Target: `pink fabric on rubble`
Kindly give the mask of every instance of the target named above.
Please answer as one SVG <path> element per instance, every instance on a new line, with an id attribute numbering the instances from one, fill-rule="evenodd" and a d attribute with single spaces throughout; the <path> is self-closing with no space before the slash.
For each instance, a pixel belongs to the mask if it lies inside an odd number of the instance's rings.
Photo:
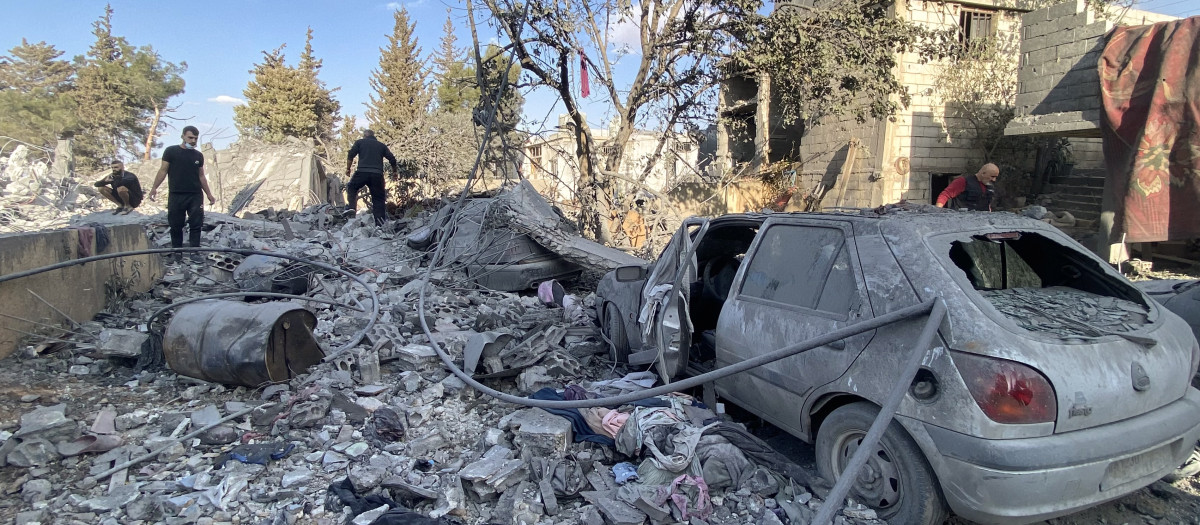
<path id="1" fill-rule="evenodd" d="M 614 410 L 604 415 L 602 422 L 603 424 L 603 429 L 605 434 L 615 438 L 616 434 L 620 432 L 621 428 L 625 425 L 629 417 L 629 414 Z"/>

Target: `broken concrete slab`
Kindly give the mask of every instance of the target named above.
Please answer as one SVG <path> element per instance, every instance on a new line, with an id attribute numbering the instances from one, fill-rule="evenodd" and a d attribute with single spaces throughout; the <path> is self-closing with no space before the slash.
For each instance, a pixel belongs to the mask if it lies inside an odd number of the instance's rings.
<path id="1" fill-rule="evenodd" d="M 508 189 L 495 199 L 501 206 L 491 206 L 488 216 L 504 223 L 514 230 L 526 234 L 551 251 L 581 266 L 604 272 L 623 266 L 645 266 L 648 262 L 619 250 L 605 246 L 570 233 L 570 228 L 564 226 L 565 222 L 527 180 L 521 180 L 518 184 Z"/>
<path id="2" fill-rule="evenodd" d="M 514 458 L 515 452 L 502 446 L 493 446 L 478 460 L 465 466 L 459 473 L 459 477 L 469 484 L 474 493 L 480 498 L 488 498 L 496 494 L 504 492 L 507 488 L 526 479 L 528 475 L 524 462 Z"/>
<path id="3" fill-rule="evenodd" d="M 636 508 L 616 498 L 614 490 L 607 491 L 585 491 L 581 493 L 585 500 L 595 506 L 604 517 L 607 523 L 614 525 L 642 525 L 646 520 L 648 516 Z"/>
<path id="4" fill-rule="evenodd" d="M 107 329 L 101 332 L 97 338 L 97 352 L 110 358 L 114 357 L 135 359 L 141 356 L 142 346 L 149 340 L 149 335 L 131 330 Z"/>
<path id="5" fill-rule="evenodd" d="M 539 408 L 523 409 L 507 421 L 510 428 L 514 430 L 513 443 L 533 453 L 543 457 L 560 457 L 565 454 L 573 436 L 571 422 L 565 418 L 551 414 Z"/>
<path id="6" fill-rule="evenodd" d="M 398 348 L 393 349 L 393 356 L 396 360 L 396 364 L 402 371 L 423 372 L 429 372 L 442 369 L 442 364 L 435 350 L 431 347 L 427 345 L 413 344 L 409 344 Z"/>
<path id="7" fill-rule="evenodd" d="M 61 457 L 54 444 L 47 440 L 36 437 L 20 441 L 7 455 L 8 464 L 19 467 L 39 467 L 49 465 L 55 462 Z"/>
<path id="8" fill-rule="evenodd" d="M 22 415 L 20 419 L 20 428 L 12 437 L 23 440 L 38 438 L 54 442 L 74 440 L 80 434 L 77 422 L 65 416 L 66 404 L 59 404 L 48 407 L 40 407 L 28 413 Z"/>

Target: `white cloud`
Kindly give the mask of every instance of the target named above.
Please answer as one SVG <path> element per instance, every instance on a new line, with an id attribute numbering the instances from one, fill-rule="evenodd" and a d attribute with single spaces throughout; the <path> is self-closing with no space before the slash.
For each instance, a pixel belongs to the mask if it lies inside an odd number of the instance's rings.
<path id="1" fill-rule="evenodd" d="M 390 2 L 386 4 L 387 9 L 393 11 L 399 10 L 402 6 L 403 5 L 399 2 Z"/>
<path id="2" fill-rule="evenodd" d="M 242 105 L 246 103 L 246 101 L 242 99 L 227 95 L 220 95 L 216 97 L 208 98 L 207 101 L 224 105 Z"/>
<path id="3" fill-rule="evenodd" d="M 610 25 L 609 30 L 610 43 L 618 48 L 631 53 L 638 54 L 641 50 L 641 40 L 640 27 L 632 18 L 622 17 L 614 24 Z"/>

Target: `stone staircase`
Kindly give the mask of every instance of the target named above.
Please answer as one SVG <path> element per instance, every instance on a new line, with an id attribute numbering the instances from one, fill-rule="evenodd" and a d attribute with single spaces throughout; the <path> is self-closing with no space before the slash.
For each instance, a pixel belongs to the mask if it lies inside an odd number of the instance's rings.
<path id="1" fill-rule="evenodd" d="M 1105 171 L 1101 169 L 1074 169 L 1068 176 L 1051 178 L 1042 193 L 1052 201 L 1046 208 L 1056 212 L 1068 211 L 1078 219 L 1082 219 L 1094 221 L 1099 219 L 1105 178 Z"/>

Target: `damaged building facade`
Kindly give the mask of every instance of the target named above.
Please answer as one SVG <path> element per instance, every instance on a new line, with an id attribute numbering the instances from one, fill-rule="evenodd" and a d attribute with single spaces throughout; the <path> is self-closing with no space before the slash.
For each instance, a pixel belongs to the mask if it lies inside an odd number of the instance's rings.
<path id="1" fill-rule="evenodd" d="M 934 91 L 935 79 L 946 63 L 922 61 L 916 53 L 900 53 L 896 77 L 912 96 L 911 103 L 896 114 L 895 119 L 858 124 L 852 117 L 824 120 L 808 131 L 799 125 L 785 123 L 767 76 L 745 76 L 724 84 L 719 105 L 723 123 L 718 132 L 717 164 L 728 169 L 756 172 L 773 163 L 795 163 L 800 169 L 792 183 L 805 191 L 822 186 L 838 190 L 822 203 L 826 206 L 868 207 L 904 200 L 931 204 L 955 176 L 976 171 L 984 158 L 970 139 L 958 132 L 966 123 L 948 114 L 947 103 Z M 932 29 L 957 29 L 965 46 L 972 40 L 1019 34 L 1021 12 L 1006 2 L 985 0 L 974 2 L 889 1 L 893 15 Z"/>
<path id="2" fill-rule="evenodd" d="M 575 153 L 575 137 L 571 120 L 566 114 L 559 116 L 558 126 L 546 135 L 532 134 L 524 145 L 525 159 L 522 174 L 544 195 L 555 203 L 573 202 L 580 174 Z M 685 134 L 672 133 L 666 140 L 659 157 L 646 175 L 645 186 L 653 191 L 662 192 L 684 180 L 692 180 L 700 173 L 698 167 L 699 145 Z M 617 174 L 622 179 L 639 181 L 646 172 L 647 164 L 653 160 L 663 134 L 642 130 L 635 130 L 626 147 L 625 154 Z M 597 145 L 593 162 L 601 162 L 612 135 L 612 127 L 603 129 L 588 126 Z M 615 192 L 629 194 L 624 190 L 635 185 L 617 180 Z"/>

